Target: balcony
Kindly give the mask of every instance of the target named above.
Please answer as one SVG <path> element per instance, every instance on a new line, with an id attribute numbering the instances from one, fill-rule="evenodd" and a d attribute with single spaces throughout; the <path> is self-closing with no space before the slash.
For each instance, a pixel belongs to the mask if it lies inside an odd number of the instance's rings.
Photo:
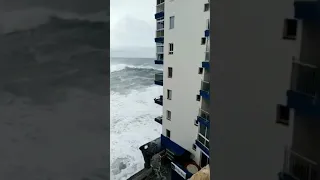
<path id="1" fill-rule="evenodd" d="M 154 101 L 155 103 L 162 106 L 163 104 L 163 98 L 162 94 L 159 98 L 155 98 Z"/>
<path id="2" fill-rule="evenodd" d="M 320 106 L 319 95 L 320 89 L 319 68 L 315 66 L 308 64 L 304 64 L 300 62 L 294 62 L 292 66 L 291 89 L 287 91 L 287 106 L 294 109 L 297 115 L 309 116 L 313 117 L 314 116 L 320 116 Z"/>
<path id="3" fill-rule="evenodd" d="M 202 63 L 202 67 L 206 69 L 209 69 L 210 65 L 209 67 L 210 56 L 210 52 L 208 51 L 209 52 L 205 52 L 205 59 Z"/>
<path id="4" fill-rule="evenodd" d="M 197 139 L 195 142 L 196 146 L 200 148 L 203 153 L 205 153 L 209 158 L 210 153 L 209 152 L 209 148 L 208 148 L 201 142 Z"/>
<path id="5" fill-rule="evenodd" d="M 171 179 L 177 180 L 182 179 L 187 179 L 191 178 L 192 175 L 196 173 L 196 172 L 200 170 L 200 168 L 196 163 L 189 160 L 189 163 L 184 163 L 183 165 L 175 161 L 176 162 L 171 162 L 171 167 L 174 172 L 171 175 Z M 195 169 L 195 171 L 194 172 L 190 172 L 187 170 L 189 165 L 189 167 L 197 167 L 195 168 L 189 168 L 191 169 Z"/>
<path id="6" fill-rule="evenodd" d="M 163 45 L 159 45 L 161 46 L 157 46 L 156 49 L 156 53 L 157 59 L 155 60 L 155 64 L 163 64 L 163 56 L 164 58 L 163 49 Z"/>
<path id="7" fill-rule="evenodd" d="M 155 42 L 158 43 L 163 43 L 164 41 L 164 30 L 158 30 L 156 31 L 156 35 Z"/>
<path id="8" fill-rule="evenodd" d="M 320 10 L 319 1 L 312 0 L 308 1 L 306 1 L 298 0 L 294 2 L 294 15 L 296 19 L 299 19 L 309 21 L 319 21 L 320 19 Z"/>
<path id="9" fill-rule="evenodd" d="M 155 40 L 156 43 L 163 43 L 164 41 L 164 37 L 156 37 Z"/>
<path id="10" fill-rule="evenodd" d="M 210 127 L 210 117 L 209 113 L 201 109 L 199 109 L 199 115 L 197 117 L 197 121 L 207 127 Z"/>
<path id="11" fill-rule="evenodd" d="M 169 150 L 171 152 L 172 152 L 174 156 L 181 156 L 188 152 L 187 150 L 186 150 L 182 147 L 174 142 L 169 138 L 163 135 L 161 135 L 161 145 L 165 148 Z"/>
<path id="12" fill-rule="evenodd" d="M 283 171 L 279 173 L 280 180 L 317 180 L 317 169 L 318 163 L 315 162 L 290 149 L 289 149 L 285 151 L 284 167 Z"/>
<path id="13" fill-rule="evenodd" d="M 205 37 L 209 37 L 210 34 L 209 29 L 205 30 L 204 33 Z"/>
<path id="14" fill-rule="evenodd" d="M 159 19 L 164 18 L 164 6 L 165 8 L 164 3 L 160 3 L 162 4 L 158 4 L 156 8 L 156 10 L 155 19 Z"/>
<path id="15" fill-rule="evenodd" d="M 155 74 L 155 84 L 158 85 L 163 86 L 163 73 L 159 73 Z"/>
<path id="16" fill-rule="evenodd" d="M 162 118 L 164 117 L 161 116 L 159 116 L 155 118 L 155 121 L 162 125 Z"/>
<path id="17" fill-rule="evenodd" d="M 209 100 L 210 98 L 210 86 L 209 82 L 203 81 L 202 80 L 201 85 L 200 96 L 204 98 L 205 99 Z"/>

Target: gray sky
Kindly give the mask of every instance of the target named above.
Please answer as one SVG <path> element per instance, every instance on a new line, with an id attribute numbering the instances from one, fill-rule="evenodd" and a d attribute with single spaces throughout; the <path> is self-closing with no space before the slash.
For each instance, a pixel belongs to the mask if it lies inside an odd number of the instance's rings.
<path id="1" fill-rule="evenodd" d="M 111 47 L 115 48 L 131 46 L 140 47 L 155 47 L 154 39 L 156 22 L 154 18 L 156 0 L 110 0 L 110 11 Z"/>

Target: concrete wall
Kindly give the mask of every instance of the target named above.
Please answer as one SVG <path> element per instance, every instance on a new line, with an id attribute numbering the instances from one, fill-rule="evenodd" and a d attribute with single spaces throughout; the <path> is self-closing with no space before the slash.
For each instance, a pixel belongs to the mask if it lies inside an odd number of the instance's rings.
<path id="1" fill-rule="evenodd" d="M 163 122 L 163 134 L 165 135 L 167 129 L 171 130 L 171 140 L 178 144 L 187 150 L 194 154 L 196 162 L 199 157 L 192 148 L 192 144 L 196 141 L 198 131 L 198 127 L 194 125 L 194 121 L 197 117 L 200 105 L 200 101 L 196 101 L 196 96 L 199 92 L 201 84 L 202 75 L 198 75 L 198 70 L 205 56 L 205 45 L 201 45 L 201 38 L 204 37 L 204 33 L 206 26 L 206 21 L 209 17 L 209 12 L 204 12 L 204 4 L 209 1 L 205 0 L 177 0 L 173 1 L 166 1 L 165 6 L 165 27 L 164 50 L 164 80 L 163 93 L 166 98 L 167 89 L 172 90 L 172 100 L 168 100 L 164 98 L 163 113 L 165 114 L 166 110 L 170 110 L 172 113 L 171 121 L 165 120 Z M 174 43 L 174 55 L 168 55 L 168 43 Z M 169 29 L 169 20 L 170 16 L 175 16 L 174 29 Z M 173 67 L 173 78 L 167 78 L 167 73 L 168 67 Z"/>
<path id="2" fill-rule="evenodd" d="M 276 104 L 286 104 L 286 92 L 289 88 L 292 62 L 292 57 L 298 54 L 300 41 L 282 40 L 283 27 L 285 18 L 293 18 L 293 0 L 285 0 L 281 1 L 275 0 L 262 1 L 250 0 L 241 1 L 233 0 L 216 0 L 211 2 L 211 55 L 212 59 L 211 74 L 211 124 L 210 169 L 212 169 L 212 179 L 219 180 L 246 179 L 259 179 L 278 180 L 277 173 L 282 170 L 284 155 L 284 148 L 291 145 L 293 126 L 292 115 L 290 122 L 290 126 L 286 127 L 275 123 L 276 119 Z"/>

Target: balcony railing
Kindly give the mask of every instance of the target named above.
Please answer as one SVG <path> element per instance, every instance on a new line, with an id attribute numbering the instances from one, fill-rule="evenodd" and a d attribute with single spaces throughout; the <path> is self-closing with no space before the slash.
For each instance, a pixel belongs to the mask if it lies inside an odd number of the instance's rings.
<path id="1" fill-rule="evenodd" d="M 160 30 L 156 31 L 156 38 L 163 37 L 164 35 L 164 30 Z"/>
<path id="2" fill-rule="evenodd" d="M 163 104 L 163 98 L 162 94 L 159 98 L 155 98 L 154 101 L 155 103 L 162 106 Z"/>
<path id="3" fill-rule="evenodd" d="M 155 74 L 155 84 L 158 85 L 163 86 L 163 73 L 159 73 Z"/>
<path id="4" fill-rule="evenodd" d="M 205 81 L 202 81 L 201 84 L 201 90 L 203 91 L 210 92 L 210 83 Z"/>
<path id="5" fill-rule="evenodd" d="M 164 0 L 156 0 L 156 4 L 158 5 L 164 3 L 166 1 Z"/>
<path id="6" fill-rule="evenodd" d="M 318 164 L 315 162 L 295 152 L 290 149 L 286 149 L 285 153 L 285 157 L 284 172 L 292 177 L 297 180 L 316 180 L 317 178 L 317 171 L 316 171 Z"/>
<path id="7" fill-rule="evenodd" d="M 155 81 L 163 81 L 163 73 L 158 73 L 156 74 L 155 75 Z"/>
<path id="8" fill-rule="evenodd" d="M 156 53 L 159 54 L 163 54 L 164 47 L 162 46 L 157 46 L 156 49 Z"/>
<path id="9" fill-rule="evenodd" d="M 164 3 L 160 3 L 162 4 L 158 4 L 156 8 L 156 13 L 163 12 L 164 10 L 164 6 L 165 8 Z"/>
<path id="10" fill-rule="evenodd" d="M 156 30 L 163 30 L 164 28 L 164 20 L 159 20 L 161 21 L 157 21 L 157 25 Z"/>
<path id="11" fill-rule="evenodd" d="M 201 109 L 199 109 L 199 115 L 198 116 L 204 119 L 209 121 L 210 120 L 210 116 L 209 113 Z"/>
<path id="12" fill-rule="evenodd" d="M 292 68 L 291 90 L 307 95 L 311 96 L 315 98 L 316 98 L 320 91 L 319 74 L 319 68 L 315 66 L 308 64 L 304 64 L 300 62 L 294 62 Z"/>
<path id="13" fill-rule="evenodd" d="M 210 61 L 210 52 L 208 51 L 206 52 L 205 53 L 205 61 Z"/>
<path id="14" fill-rule="evenodd" d="M 155 121 L 159 123 L 159 124 L 163 124 L 162 123 L 163 116 L 159 116 L 155 118 Z"/>

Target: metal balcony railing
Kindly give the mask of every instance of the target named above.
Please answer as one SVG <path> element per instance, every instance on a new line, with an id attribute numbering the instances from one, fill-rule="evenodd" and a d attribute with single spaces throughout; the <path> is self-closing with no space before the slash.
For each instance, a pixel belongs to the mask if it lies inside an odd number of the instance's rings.
<path id="1" fill-rule="evenodd" d="M 205 61 L 210 61 L 210 52 L 208 51 L 206 52 L 205 53 Z"/>
<path id="2" fill-rule="evenodd" d="M 164 28 L 164 20 L 159 20 L 161 21 L 157 21 L 157 25 L 156 30 L 163 30 Z"/>
<path id="3" fill-rule="evenodd" d="M 285 158 L 284 171 L 295 179 L 298 180 L 317 180 L 317 171 L 316 171 L 318 164 L 315 162 L 297 153 L 290 149 L 286 149 L 285 154 Z"/>
<path id="4" fill-rule="evenodd" d="M 164 10 L 164 6 L 165 8 L 164 3 L 160 3 L 162 4 L 158 4 L 156 8 L 156 13 L 163 12 Z"/>
<path id="5" fill-rule="evenodd" d="M 156 74 L 155 75 L 155 81 L 163 81 L 163 73 L 158 73 Z"/>
<path id="6" fill-rule="evenodd" d="M 199 109 L 199 117 L 200 117 L 209 121 L 210 120 L 210 116 L 209 113 L 201 109 Z"/>
<path id="7" fill-rule="evenodd" d="M 208 92 L 210 92 L 210 83 L 205 81 L 202 81 L 201 84 L 201 90 Z"/>
<path id="8" fill-rule="evenodd" d="M 316 98 L 319 94 L 320 90 L 319 72 L 319 68 L 313 65 L 303 63 L 299 62 L 293 62 L 292 66 L 291 83 L 291 90 L 304 94 L 312 96 Z"/>
<path id="9" fill-rule="evenodd" d="M 165 0 L 156 0 L 157 4 L 157 5 L 161 4 L 165 2 Z"/>
<path id="10" fill-rule="evenodd" d="M 164 35 L 164 30 L 160 30 L 156 31 L 156 38 L 163 37 Z"/>
<path id="11" fill-rule="evenodd" d="M 162 46 L 157 46 L 156 49 L 156 53 L 159 54 L 163 54 L 164 47 Z"/>

